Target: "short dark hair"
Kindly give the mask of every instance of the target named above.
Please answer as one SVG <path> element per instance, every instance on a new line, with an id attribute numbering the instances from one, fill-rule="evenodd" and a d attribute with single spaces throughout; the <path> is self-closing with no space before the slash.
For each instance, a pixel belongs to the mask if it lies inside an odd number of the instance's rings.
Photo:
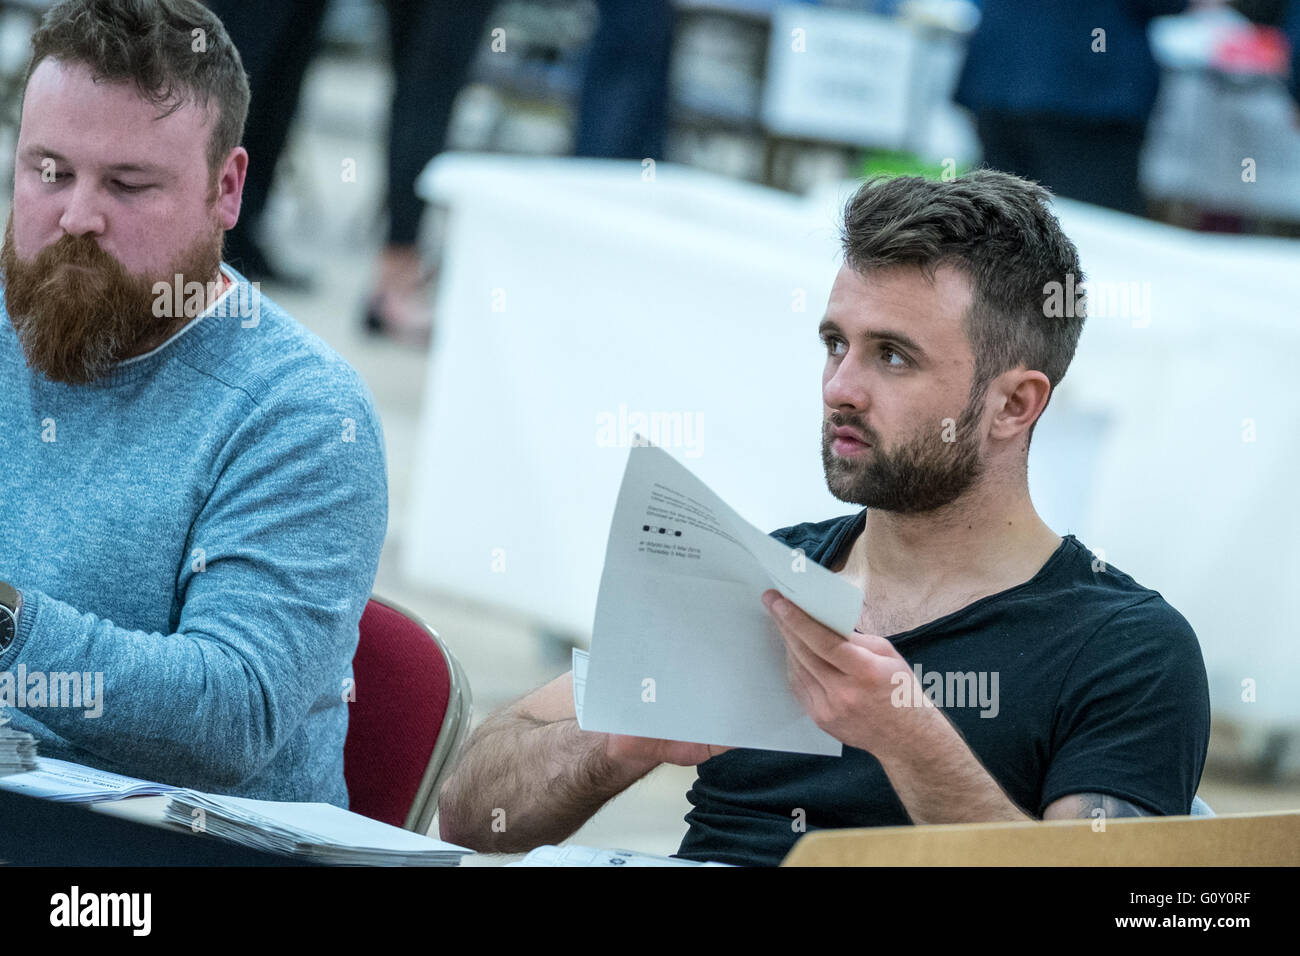
<path id="1" fill-rule="evenodd" d="M 912 176 L 874 177 L 863 183 L 846 205 L 841 232 L 845 262 L 860 275 L 887 266 L 916 265 L 930 273 L 944 263 L 961 269 L 970 277 L 974 295 L 964 324 L 975 360 L 971 397 L 982 396 L 993 377 L 1019 366 L 1043 372 L 1054 391 L 1073 358 L 1085 318 L 1082 302 L 1063 317 L 1048 317 L 1046 303 L 1050 282 L 1067 286 L 1067 275 L 1073 275 L 1075 288 L 1084 282 L 1076 249 L 1049 208 L 1052 193 L 1035 182 L 992 169 L 977 169 L 950 181 L 934 181 Z"/>
<path id="2" fill-rule="evenodd" d="M 32 55 L 24 80 L 24 92 L 34 70 L 46 58 L 88 66 L 97 81 L 133 81 L 141 96 L 168 115 L 190 102 L 205 110 L 213 102 L 218 108 L 207 148 L 208 167 L 214 181 L 225 158 L 242 140 L 250 96 L 248 81 L 238 52 L 217 16 L 196 0 L 61 0 L 46 12 L 31 39 Z"/>

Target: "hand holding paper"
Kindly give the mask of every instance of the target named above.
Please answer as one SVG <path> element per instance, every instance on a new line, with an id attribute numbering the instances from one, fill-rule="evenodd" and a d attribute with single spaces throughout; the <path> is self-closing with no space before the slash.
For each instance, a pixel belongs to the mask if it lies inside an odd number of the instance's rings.
<path id="1" fill-rule="evenodd" d="M 854 632 L 846 639 L 824 627 L 774 590 L 767 591 L 762 598 L 786 642 L 791 687 L 802 706 L 818 726 L 838 740 L 884 758 L 891 743 L 914 746 L 919 734 L 935 717 L 947 722 L 920 686 L 909 664 L 887 638 Z"/>
<path id="2" fill-rule="evenodd" d="M 618 763 L 645 773 L 664 763 L 680 766 L 696 766 L 732 748 L 713 745 L 619 734 L 608 734 L 607 755 Z M 583 716 L 583 704 L 589 655 L 575 648 L 572 657 L 575 712 L 581 727 Z"/>
<path id="3" fill-rule="evenodd" d="M 597 607 L 590 658 L 581 680 L 576 659 L 574 678 L 575 707 L 582 729 L 672 741 L 831 755 L 841 754 L 841 743 L 812 722 L 787 684 L 786 644 L 760 599 L 765 590 L 777 588 L 833 633 L 849 636 L 861 607 L 861 595 L 852 585 L 747 523 L 697 478 L 658 447 L 632 448 L 613 519 Z"/>

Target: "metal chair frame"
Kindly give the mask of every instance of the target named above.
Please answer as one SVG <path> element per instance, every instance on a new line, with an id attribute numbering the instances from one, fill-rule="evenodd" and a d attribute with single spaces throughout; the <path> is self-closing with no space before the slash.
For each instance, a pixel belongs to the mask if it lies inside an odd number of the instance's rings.
<path id="1" fill-rule="evenodd" d="M 449 679 L 449 688 L 447 705 L 432 753 L 403 826 L 408 830 L 422 834 L 429 834 L 436 811 L 439 789 L 451 770 L 467 735 L 472 721 L 472 695 L 469 682 L 460 663 L 435 630 L 418 615 L 390 600 L 372 593 L 370 600 L 401 615 L 420 626 L 434 642 L 446 662 Z"/>

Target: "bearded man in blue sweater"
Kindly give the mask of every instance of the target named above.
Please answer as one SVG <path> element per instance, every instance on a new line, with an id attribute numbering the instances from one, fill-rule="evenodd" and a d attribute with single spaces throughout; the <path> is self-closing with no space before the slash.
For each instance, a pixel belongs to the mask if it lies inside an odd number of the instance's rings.
<path id="1" fill-rule="evenodd" d="M 343 758 L 352 657 L 386 529 L 387 493 L 382 433 L 370 393 L 353 368 L 220 260 L 223 235 L 237 221 L 248 156 L 239 145 L 250 96 L 241 60 L 218 20 L 194 0 L 66 0 L 51 8 L 33 38 L 17 147 L 13 201 L 2 250 L 5 314 L 0 327 L 0 705 L 15 727 L 36 735 L 40 754 L 182 786 L 259 798 L 347 803 Z"/>

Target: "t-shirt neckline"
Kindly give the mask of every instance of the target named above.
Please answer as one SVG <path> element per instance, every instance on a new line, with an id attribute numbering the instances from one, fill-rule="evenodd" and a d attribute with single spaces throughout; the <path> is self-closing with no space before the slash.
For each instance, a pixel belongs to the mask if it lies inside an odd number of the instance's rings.
<path id="1" fill-rule="evenodd" d="M 886 637 L 892 644 L 907 639 L 950 621 L 958 616 L 970 613 L 988 602 L 1000 599 L 1033 585 L 1053 570 L 1055 565 L 1063 560 L 1069 543 L 1078 544 L 1074 534 L 1064 534 L 1059 545 L 1033 576 L 1021 583 L 978 599 L 945 615 L 912 628 Z M 864 528 L 868 509 L 864 509 L 842 528 L 834 541 L 834 553 L 823 555 L 822 565 L 828 569 L 836 564 L 844 551 Z"/>

